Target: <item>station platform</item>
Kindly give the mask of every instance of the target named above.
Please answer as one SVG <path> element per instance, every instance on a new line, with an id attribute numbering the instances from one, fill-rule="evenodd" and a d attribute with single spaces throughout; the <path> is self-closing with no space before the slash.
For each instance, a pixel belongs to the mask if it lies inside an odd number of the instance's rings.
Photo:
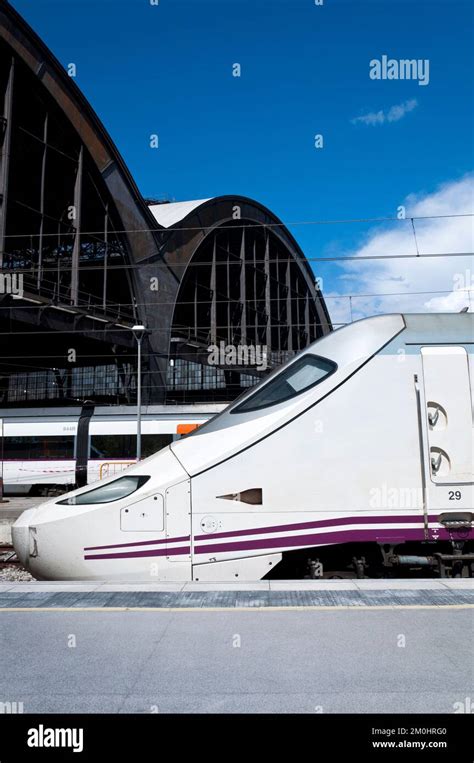
<path id="1" fill-rule="evenodd" d="M 469 712 L 473 688 L 473 655 L 472 632 L 474 601 L 473 580 L 410 580 L 332 580 L 266 581 L 254 583 L 141 583 L 5 582 L 0 585 L 0 630 L 2 634 L 2 698 L 19 700 L 27 713 L 369 713 L 440 713 Z"/>
<path id="2" fill-rule="evenodd" d="M 440 607 L 447 606 L 465 608 L 474 607 L 474 579 L 458 579 L 338 580 L 262 581 L 251 583 L 230 582 L 226 583 L 139 583 L 102 582 L 94 583 L 70 582 L 4 582 L 0 584 L 0 609 L 75 609 L 106 610 L 221 609 L 250 609 L 349 608 Z"/>

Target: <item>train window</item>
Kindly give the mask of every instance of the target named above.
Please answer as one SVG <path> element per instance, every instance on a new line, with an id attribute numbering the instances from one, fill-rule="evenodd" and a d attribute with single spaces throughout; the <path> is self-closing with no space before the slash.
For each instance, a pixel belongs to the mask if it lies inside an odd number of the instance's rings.
<path id="1" fill-rule="evenodd" d="M 136 455 L 136 435 L 116 435 L 91 435 L 91 448 L 90 459 L 133 459 Z M 142 458 L 146 458 L 170 444 L 173 439 L 172 435 L 164 434 L 142 434 L 141 440 L 142 450 Z"/>
<path id="2" fill-rule="evenodd" d="M 170 444 L 173 440 L 173 436 L 166 434 L 146 434 L 141 436 L 142 454 L 142 459 L 152 455 Z"/>
<path id="3" fill-rule="evenodd" d="M 136 435 L 113 434 L 111 435 L 91 435 L 91 459 L 107 459 L 111 458 L 124 459 L 131 459 L 136 457 Z"/>
<path id="4" fill-rule="evenodd" d="M 122 499 L 132 494 L 145 484 L 151 478 L 148 476 L 130 476 L 122 477 L 98 488 L 94 488 L 84 493 L 56 502 L 61 505 L 86 505 L 108 503 Z"/>
<path id="5" fill-rule="evenodd" d="M 254 411 L 271 406 L 290 399 L 313 387 L 337 370 L 337 364 L 333 361 L 310 354 L 307 354 L 279 373 L 267 383 L 260 387 L 244 401 L 236 406 L 230 413 L 241 413 Z"/>
<path id="6" fill-rule="evenodd" d="M 74 459 L 74 436 L 8 436 L 3 438 L 3 460 L 51 460 Z"/>

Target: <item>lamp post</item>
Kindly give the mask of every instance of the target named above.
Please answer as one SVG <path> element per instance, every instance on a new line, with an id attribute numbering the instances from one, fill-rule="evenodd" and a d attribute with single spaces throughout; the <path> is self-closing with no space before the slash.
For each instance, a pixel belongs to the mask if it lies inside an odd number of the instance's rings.
<path id="1" fill-rule="evenodd" d="M 137 463 L 141 458 L 141 346 L 143 338 L 146 332 L 146 327 L 142 325 L 136 325 L 131 328 L 137 343 L 138 348 L 137 359 L 137 433 L 136 456 Z"/>

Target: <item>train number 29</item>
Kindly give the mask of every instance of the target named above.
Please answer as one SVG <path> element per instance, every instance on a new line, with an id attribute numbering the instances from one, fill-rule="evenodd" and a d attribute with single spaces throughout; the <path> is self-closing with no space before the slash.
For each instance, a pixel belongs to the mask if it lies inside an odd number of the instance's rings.
<path id="1" fill-rule="evenodd" d="M 462 496 L 461 491 L 457 490 L 458 491 L 449 491 L 448 496 L 449 494 L 449 500 L 460 500 Z"/>

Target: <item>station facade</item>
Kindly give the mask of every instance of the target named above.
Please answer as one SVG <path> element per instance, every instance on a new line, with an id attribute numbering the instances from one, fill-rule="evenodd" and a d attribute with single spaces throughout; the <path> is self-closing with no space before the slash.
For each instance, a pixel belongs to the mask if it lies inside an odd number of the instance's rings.
<path id="1" fill-rule="evenodd" d="M 332 330 L 328 312 L 310 266 L 292 234 L 270 210 L 252 198 L 230 195 L 190 202 L 164 203 L 144 199 L 108 133 L 73 80 L 31 28 L 5 0 L 0 2 L 0 409 L 82 406 L 86 399 L 97 405 L 135 405 L 137 388 L 137 348 L 132 326 L 143 325 L 148 329 L 143 341 L 142 398 L 144 405 L 189 405 L 228 401 L 311 342 Z"/>

